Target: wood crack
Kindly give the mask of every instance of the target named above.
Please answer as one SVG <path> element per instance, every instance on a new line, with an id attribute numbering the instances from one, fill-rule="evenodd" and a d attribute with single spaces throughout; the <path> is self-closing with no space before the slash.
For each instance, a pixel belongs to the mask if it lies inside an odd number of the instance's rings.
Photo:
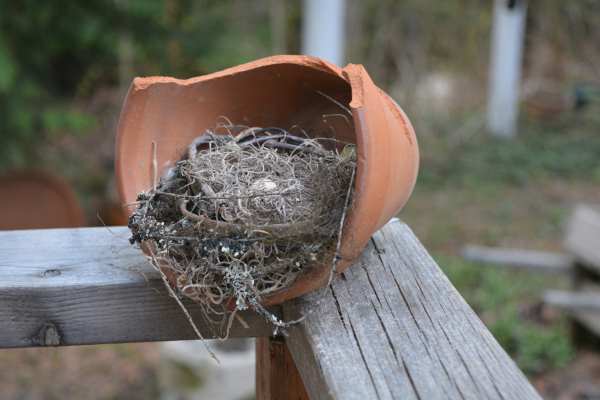
<path id="1" fill-rule="evenodd" d="M 394 345 L 392 341 L 388 331 L 379 313 L 379 311 L 373 302 L 371 301 L 372 306 L 374 310 L 378 320 L 385 334 L 388 343 L 390 348 L 391 349 L 397 364 L 400 365 L 400 360 Z"/>
<path id="2" fill-rule="evenodd" d="M 329 288 L 330 289 L 337 311 L 338 317 L 346 331 L 348 331 L 348 327 L 347 327 L 343 313 L 338 299 L 332 284 Z"/>
<path id="3" fill-rule="evenodd" d="M 414 390 L 415 396 L 416 396 L 418 400 L 421 400 L 422 398 L 416 385 L 408 366 L 404 360 L 402 360 L 403 367 L 406 372 L 406 374 L 411 385 Z"/>
<path id="4" fill-rule="evenodd" d="M 312 399 L 321 400 L 358 400 L 376 398 L 460 399 L 465 398 L 517 398 L 537 400 L 539 396 L 525 377 L 437 266 L 406 225 L 394 222 L 376 234 L 359 260 L 346 274 L 347 281 L 336 275 L 331 286 L 284 305 L 285 315 L 307 315 L 301 325 L 290 329 L 290 336 L 285 339 Z M 195 334 L 141 253 L 127 244 L 128 231 L 123 227 L 114 227 L 109 231 L 104 228 L 89 228 L 0 232 L 0 254 L 4 255 L 0 269 L 0 320 L 5 322 L 0 330 L 0 348 L 47 345 L 63 345 L 191 339 Z M 231 337 L 268 336 L 273 332 L 263 320 L 250 313 L 242 313 L 249 329 L 233 324 Z M 188 303 L 190 311 L 199 323 L 203 315 L 196 305 Z M 206 338 L 215 338 L 210 326 L 198 323 Z M 385 244 L 385 254 L 376 251 Z M 44 272 L 58 268 L 62 273 Z"/>
<path id="5" fill-rule="evenodd" d="M 354 327 L 351 319 L 349 319 L 350 328 L 361 357 L 373 387 L 377 395 L 377 398 L 381 398 L 378 388 L 372 373 L 370 369 L 365 356 L 360 342 L 358 338 Z"/>

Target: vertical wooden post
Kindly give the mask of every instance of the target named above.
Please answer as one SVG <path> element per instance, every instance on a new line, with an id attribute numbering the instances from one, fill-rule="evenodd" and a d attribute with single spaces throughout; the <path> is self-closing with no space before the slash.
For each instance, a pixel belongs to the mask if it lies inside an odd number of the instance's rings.
<path id="1" fill-rule="evenodd" d="M 304 54 L 320 57 L 337 65 L 341 65 L 344 61 L 345 35 L 345 16 L 346 0 L 304 0 L 303 7 L 302 50 Z"/>
<path id="2" fill-rule="evenodd" d="M 489 84 L 488 108 L 487 117 L 488 128 L 493 135 L 501 137 L 513 137 L 516 133 L 518 113 L 519 93 L 524 36 L 525 30 L 526 0 L 495 0 L 492 33 Z"/>
<path id="3" fill-rule="evenodd" d="M 308 396 L 302 380 L 290 353 L 283 339 L 279 338 L 260 337 L 256 339 L 256 400 L 309 400 Z"/>
<path id="4" fill-rule="evenodd" d="M 285 1 L 277 0 L 270 0 L 269 6 L 270 16 L 271 38 L 272 54 L 282 54 L 286 53 L 287 35 L 287 20 L 286 22 L 287 12 L 286 7 L 287 5 Z"/>

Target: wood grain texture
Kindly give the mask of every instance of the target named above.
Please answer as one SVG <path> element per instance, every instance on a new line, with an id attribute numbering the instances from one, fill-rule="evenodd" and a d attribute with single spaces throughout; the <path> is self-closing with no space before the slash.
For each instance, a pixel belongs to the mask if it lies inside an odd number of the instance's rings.
<path id="1" fill-rule="evenodd" d="M 169 297 L 163 283 L 139 250 L 129 244 L 127 227 L 99 228 L 5 231 L 0 232 L 0 332 L 0 347 L 19 347 L 49 345 L 63 345 L 145 341 L 197 339 L 174 299 Z M 267 336 L 272 330 L 259 318 L 252 314 L 244 314 L 243 318 L 250 326 L 247 330 L 235 321 L 230 336 Z M 215 337 L 216 333 L 203 321 L 197 306 L 186 303 L 205 338 Z"/>
<path id="2" fill-rule="evenodd" d="M 284 315 L 288 318 L 306 315 L 304 322 L 291 330 L 288 345 L 300 372 L 311 399 L 539 399 L 538 395 L 522 373 L 447 279 L 407 226 L 398 221 L 387 225 L 375 235 L 358 263 L 335 279 L 331 286 L 284 305 Z"/>
<path id="3" fill-rule="evenodd" d="M 449 282 L 409 229 L 403 223 L 393 222 L 376 234 L 356 265 L 335 279 L 331 286 L 284 305 L 285 318 L 294 318 L 302 314 L 307 318 L 290 331 L 286 341 L 311 399 L 403 399 L 474 398 L 534 399 L 540 398 L 524 376 Z M 193 339 L 194 334 L 173 299 L 169 298 L 156 274 L 138 250 L 129 245 L 127 228 L 87 228 L 37 231 L 0 232 L 0 339 L 0 347 L 84 344 L 118 342 Z M 245 329 L 235 322 L 231 336 L 270 336 L 271 330 L 258 317 L 244 315 L 251 328 Z M 214 336 L 205 324 L 198 323 L 206 338 Z M 200 321 L 198 310 L 190 305 L 196 320 Z"/>
<path id="4" fill-rule="evenodd" d="M 279 338 L 262 337 L 256 339 L 256 400 L 308 400 L 309 398 L 302 380 L 283 338 Z"/>

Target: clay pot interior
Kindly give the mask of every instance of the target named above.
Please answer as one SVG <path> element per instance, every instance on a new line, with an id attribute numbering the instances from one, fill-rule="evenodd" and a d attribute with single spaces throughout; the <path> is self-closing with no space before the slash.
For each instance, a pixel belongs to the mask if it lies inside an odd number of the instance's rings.
<path id="1" fill-rule="evenodd" d="M 279 64 L 246 71 L 196 84 L 191 81 L 176 82 L 169 78 L 138 78 L 134 82 L 129 95 L 135 97 L 137 91 L 152 83 L 148 93 L 143 102 L 143 118 L 132 118 L 124 121 L 119 139 L 117 164 L 126 163 L 127 167 L 121 167 L 120 190 L 125 203 L 134 203 L 137 194 L 152 186 L 153 170 L 151 163 L 152 142 L 156 143 L 159 176 L 171 165 L 180 159 L 190 142 L 207 129 L 213 129 L 218 121 L 225 117 L 233 123 L 251 126 L 299 127 L 311 136 L 332 137 L 352 143 L 356 142 L 356 135 L 351 125 L 352 119 L 342 108 L 322 93 L 347 106 L 351 98 L 350 87 L 344 79 L 326 72 L 294 64 Z"/>
<path id="2" fill-rule="evenodd" d="M 397 213 L 407 200 L 415 184 L 418 167 L 418 149 L 412 125 L 398 105 L 374 84 L 362 66 L 350 65 L 342 69 L 315 58 L 304 56 L 274 56 L 205 76 L 184 80 L 162 77 L 136 78 L 131 86 L 121 115 L 117 145 L 116 165 L 118 188 L 124 204 L 133 204 L 138 194 L 153 187 L 153 159 L 157 161 L 158 176 L 181 158 L 190 142 L 207 129 L 212 129 L 223 116 L 235 124 L 266 127 L 271 126 L 293 129 L 304 129 L 308 135 L 315 137 L 331 137 L 357 145 L 357 170 L 355 179 L 353 204 L 344 226 L 338 271 L 343 271 L 360 255 L 371 235 Z M 297 279 L 293 286 L 265 298 L 265 304 L 275 304 L 301 295 L 324 285 L 329 277 L 333 257 L 326 256 Z M 152 153 L 156 143 L 156 158 Z"/>

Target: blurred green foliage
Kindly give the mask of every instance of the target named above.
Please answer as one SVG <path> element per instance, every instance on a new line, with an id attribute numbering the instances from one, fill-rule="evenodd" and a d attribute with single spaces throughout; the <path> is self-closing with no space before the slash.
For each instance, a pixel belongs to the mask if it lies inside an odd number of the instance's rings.
<path id="1" fill-rule="evenodd" d="M 0 167 L 23 165 L 28 158 L 34 155 L 37 143 L 41 142 L 47 129 L 58 135 L 61 131 L 82 132 L 94 122 L 91 118 L 74 109 L 66 100 L 76 95 L 79 83 L 99 65 L 114 65 L 115 60 L 112 48 L 116 34 L 112 28 L 111 20 L 121 15 L 112 3 L 95 1 L 82 3 L 76 2 L 44 2 L 28 1 L 16 2 L 2 1 L 0 17 L 0 113 L 4 116 L 0 122 Z"/>
<path id="2" fill-rule="evenodd" d="M 596 114 L 588 116 L 574 113 L 567 118 L 574 120 L 548 125 L 523 120 L 521 131 L 514 140 L 505 140 L 492 137 L 483 130 L 451 142 L 443 137 L 421 137 L 422 165 L 419 178 L 420 183 L 427 186 L 462 185 L 480 189 L 486 186 L 504 184 L 515 186 L 524 186 L 531 182 L 547 178 L 596 182 L 600 182 L 600 165 L 598 159 L 600 152 L 600 136 L 596 134 L 596 128 L 600 122 Z M 590 114 L 599 112 L 598 106 L 594 105 L 595 109 L 590 109 Z"/>
<path id="3" fill-rule="evenodd" d="M 210 0 L 199 1 L 183 0 L 92 0 L 81 2 L 58 0 L 43 2 L 28 0 L 16 2 L 0 0 L 0 116 L 0 169 L 24 165 L 36 155 L 49 135 L 84 134 L 96 125 L 95 118 L 77 105 L 77 99 L 92 95 L 100 87 L 119 85 L 119 68 L 125 62 L 131 72 L 140 75 L 166 74 L 185 77 L 201 74 L 252 59 L 266 54 L 269 44 L 268 10 L 264 1 L 255 6 L 245 6 L 243 2 Z M 130 47 L 133 59 L 123 61 L 122 46 L 126 41 Z"/>

